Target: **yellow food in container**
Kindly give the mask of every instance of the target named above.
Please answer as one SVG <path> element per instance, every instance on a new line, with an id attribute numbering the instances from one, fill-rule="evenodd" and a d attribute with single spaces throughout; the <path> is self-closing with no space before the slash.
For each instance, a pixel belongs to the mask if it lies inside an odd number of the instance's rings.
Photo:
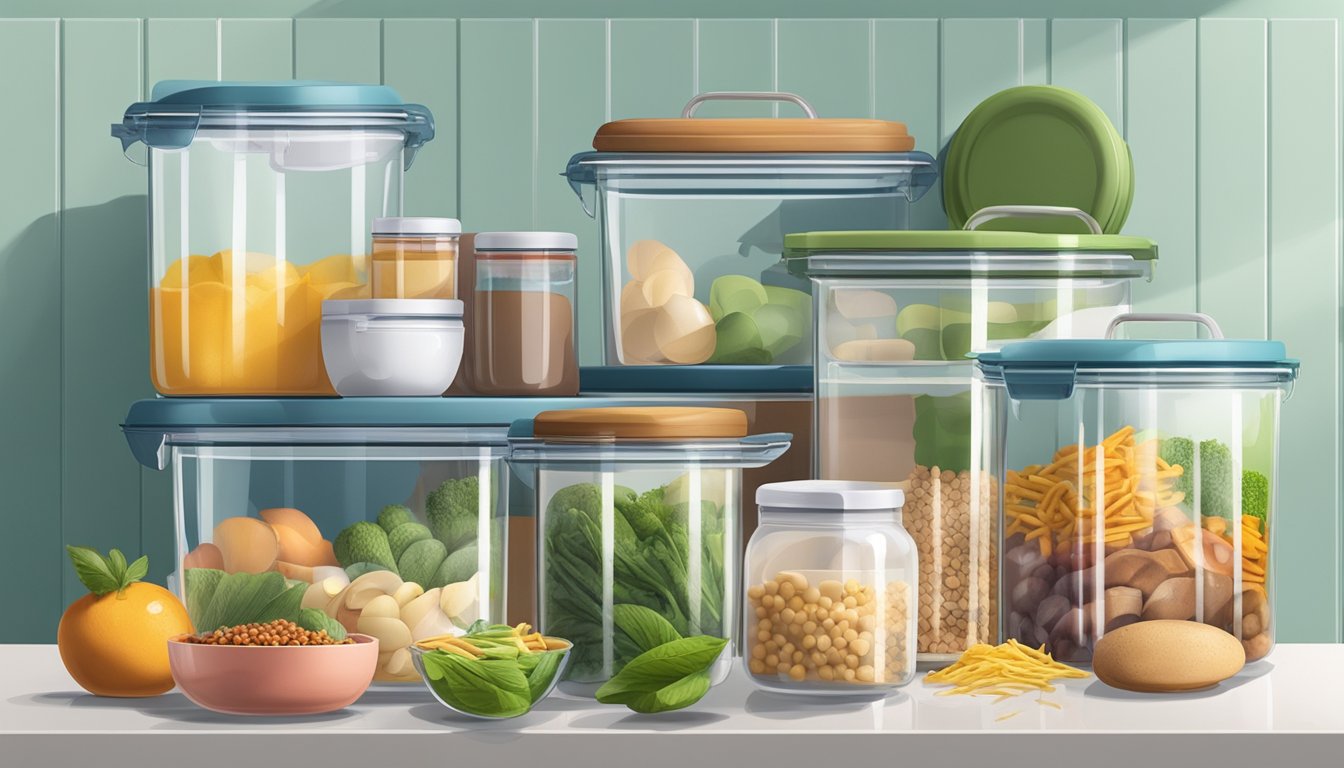
<path id="1" fill-rule="evenodd" d="M 250 253 L 237 256 L 227 249 L 210 256 L 192 255 L 170 264 L 158 285 L 150 289 L 151 378 L 158 392 L 168 395 L 334 395 L 322 362 L 320 338 L 321 302 L 328 298 L 367 298 L 368 286 L 356 257 L 336 254 L 301 267 L 268 254 Z"/>

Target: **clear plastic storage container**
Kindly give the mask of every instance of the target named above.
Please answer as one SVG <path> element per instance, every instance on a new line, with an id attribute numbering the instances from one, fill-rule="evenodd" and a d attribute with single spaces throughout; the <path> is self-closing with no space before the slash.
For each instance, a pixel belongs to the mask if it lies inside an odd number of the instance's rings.
<path id="1" fill-rule="evenodd" d="M 1298 362 L 1286 359 L 1282 342 L 1223 340 L 1214 321 L 1203 315 L 1130 315 L 1115 321 L 1185 320 L 1205 324 L 1214 338 L 1158 341 L 1127 339 L 1022 342 L 980 356 L 985 417 L 980 426 L 987 461 L 981 468 L 999 479 L 1004 513 L 1001 535 L 1004 635 L 1047 650 L 1063 661 L 1086 662 L 1102 634 L 1133 622 L 1160 619 L 1199 621 L 1224 629 L 1242 641 L 1248 662 L 1263 658 L 1273 646 L 1274 537 L 1279 407 L 1297 377 Z"/>
<path id="2" fill-rule="evenodd" d="M 906 226 L 909 202 L 919 198 L 937 178 L 932 156 L 913 151 L 914 141 L 902 123 L 874 120 L 822 119 L 797 95 L 776 93 L 708 93 L 690 100 L 680 118 L 619 120 L 602 126 L 592 143 L 596 150 L 572 157 L 565 173 L 587 212 L 600 222 L 606 364 L 806 364 L 811 359 L 807 339 L 811 310 L 807 284 L 779 267 L 784 233 L 826 229 L 898 229 Z M 699 105 L 707 99 L 791 101 L 806 112 L 807 118 L 704 119 L 692 117 Z"/>
<path id="3" fill-rule="evenodd" d="M 319 331 L 321 302 L 325 299 L 369 298 L 369 228 L 373 218 L 400 215 L 403 174 L 418 148 L 433 137 L 433 119 L 425 107 L 405 103 L 388 87 L 300 81 L 241 83 L 206 81 L 162 81 L 154 87 L 151 101 L 131 105 L 113 131 L 129 157 L 147 166 L 149 183 L 151 379 L 164 395 L 297 395 L 334 393 L 322 363 Z"/>
<path id="4" fill-rule="evenodd" d="M 457 299 L 458 246 L 461 235 L 461 224 L 457 219 L 430 217 L 378 217 L 372 223 L 372 263 L 371 288 L 373 298 L 410 299 Z"/>
<path id="5" fill-rule="evenodd" d="M 744 568 L 745 592 L 743 635 L 744 666 L 754 683 L 765 689 L 784 693 L 852 694 L 893 689 L 912 680 L 915 670 L 917 552 L 913 540 L 901 525 L 902 492 L 890 484 L 811 480 L 763 485 L 757 491 L 760 521 L 747 546 Z"/>
<path id="6" fill-rule="evenodd" d="M 381 645 L 375 680 L 399 682 L 418 680 L 407 647 L 416 639 L 464 631 L 474 620 L 504 620 L 507 493 L 506 445 L 507 402 L 463 408 L 444 398 L 391 400 L 152 400 L 135 403 L 123 428 L 136 458 L 153 469 L 172 467 L 177 565 L 170 582 L 183 598 L 197 631 L 254 620 L 231 596 L 248 593 L 264 577 L 291 586 L 281 618 L 303 607 L 318 608 L 350 630 L 377 636 Z"/>
<path id="7" fill-rule="evenodd" d="M 474 235 L 473 354 L 471 390 L 476 394 L 507 396 L 573 396 L 580 390 L 576 345 L 577 308 L 575 290 L 577 236 L 561 232 L 485 232 Z"/>
<path id="8" fill-rule="evenodd" d="M 816 303 L 816 469 L 820 478 L 905 483 L 905 525 L 918 544 L 920 572 L 920 660 L 949 661 L 975 643 L 996 642 L 998 481 L 978 466 L 983 405 L 975 393 L 974 366 L 966 355 L 998 348 L 1013 339 L 1100 337 L 1113 317 L 1129 310 L 1132 280 L 1149 277 L 1156 248 L 1151 241 L 1136 237 L 968 231 L 843 232 L 794 234 L 785 238 L 790 269 L 813 278 Z M 974 227 L 1001 214 L 1086 216 L 1072 211 L 1017 207 L 983 212 L 969 223 Z"/>
<path id="9" fill-rule="evenodd" d="M 742 468 L 767 464 L 789 448 L 788 434 L 746 436 L 746 416 L 739 410 L 713 408 L 631 407 L 543 412 L 533 421 L 516 424 L 510 438 L 512 465 L 533 468 L 538 515 L 539 630 L 576 644 L 561 689 L 588 695 L 643 651 L 645 616 L 650 611 L 666 620 L 679 635 L 732 638 L 738 622 L 740 548 L 739 495 Z M 710 674 L 715 684 L 726 678 L 733 653 L 726 651 Z"/>

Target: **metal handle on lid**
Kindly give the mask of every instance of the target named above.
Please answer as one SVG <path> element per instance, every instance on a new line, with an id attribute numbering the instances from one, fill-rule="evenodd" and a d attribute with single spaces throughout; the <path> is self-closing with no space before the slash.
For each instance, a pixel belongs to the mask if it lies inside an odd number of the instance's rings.
<path id="1" fill-rule="evenodd" d="M 1213 339 L 1223 339 L 1223 334 L 1217 322 L 1209 315 L 1202 313 L 1127 313 L 1118 315 L 1111 320 L 1106 331 L 1105 338 L 1110 339 L 1114 338 L 1114 332 L 1119 325 L 1128 322 L 1187 322 L 1202 325 L 1207 329 Z"/>
<path id="2" fill-rule="evenodd" d="M 819 116 L 813 107 L 799 95 L 787 92 L 726 91 L 701 93 L 693 97 L 684 107 L 682 113 L 682 118 L 692 118 L 699 105 L 707 101 L 775 101 L 792 103 L 801 108 L 808 118 L 815 119 Z"/>
<path id="3" fill-rule="evenodd" d="M 1029 205 L 998 205 L 981 208 L 969 218 L 962 229 L 973 230 L 990 221 L 1005 218 L 1074 218 L 1084 223 L 1091 234 L 1099 235 L 1104 233 L 1096 219 L 1088 213 L 1074 207 Z"/>

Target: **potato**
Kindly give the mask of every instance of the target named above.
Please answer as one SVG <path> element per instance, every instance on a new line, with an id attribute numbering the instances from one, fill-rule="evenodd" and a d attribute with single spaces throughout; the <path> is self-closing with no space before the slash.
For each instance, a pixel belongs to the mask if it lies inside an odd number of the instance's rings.
<path id="1" fill-rule="evenodd" d="M 639 240 L 632 244 L 627 252 L 627 268 L 634 279 L 644 281 L 654 272 L 669 269 L 681 269 L 689 273 L 689 268 L 676 252 L 666 245 L 656 240 Z"/>
<path id="2" fill-rule="evenodd" d="M 628 323 L 623 323 L 622 342 L 621 346 L 623 361 L 627 363 L 658 363 L 666 361 L 655 340 L 654 327 L 660 312 L 656 310 L 645 310 L 630 318 Z"/>
<path id="3" fill-rule="evenodd" d="M 279 542 L 272 527 L 259 519 L 247 517 L 232 517 L 224 520 L 214 528 L 213 543 L 220 550 L 224 571 L 231 573 L 241 572 L 258 573 L 274 569 L 279 552 Z"/>
<path id="4" fill-rule="evenodd" d="M 301 511 L 293 508 L 270 508 L 261 510 L 259 514 L 262 520 L 274 527 L 283 526 L 290 529 L 312 545 L 320 545 L 323 540 L 322 534 L 311 518 Z M 295 559 L 290 562 L 300 562 Z"/>
<path id="5" fill-rule="evenodd" d="M 623 289 L 620 296 L 618 310 L 622 319 L 634 313 L 651 308 L 644 294 L 642 281 L 630 280 Z"/>
<path id="6" fill-rule="evenodd" d="M 1096 643 L 1093 658 L 1093 671 L 1101 681 L 1114 687 L 1135 691 L 1158 692 L 1193 690 L 1209 687 L 1236 674 L 1244 665 L 1247 654 L 1236 638 L 1218 628 L 1197 622 L 1180 620 L 1139 621 L 1104 634 Z"/>
<path id="7" fill-rule="evenodd" d="M 302 534 L 289 526 L 272 524 L 271 527 L 278 541 L 279 547 L 278 559 L 285 562 L 308 567 L 326 564 L 324 548 L 320 539 L 316 542 L 311 541 Z"/>
<path id="8" fill-rule="evenodd" d="M 707 309 L 695 299 L 674 294 L 661 308 L 654 321 L 654 340 L 662 356 L 673 363 L 682 364 L 697 364 L 705 361 L 714 353 L 716 340 L 715 325 Z"/>

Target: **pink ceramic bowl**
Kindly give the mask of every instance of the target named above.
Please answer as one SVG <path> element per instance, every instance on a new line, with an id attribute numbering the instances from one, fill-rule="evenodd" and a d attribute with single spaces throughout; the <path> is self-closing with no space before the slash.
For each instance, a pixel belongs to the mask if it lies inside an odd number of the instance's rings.
<path id="1" fill-rule="evenodd" d="M 173 678 L 188 698 L 202 707 L 224 713 L 250 715 L 307 715 L 338 710 L 353 703 L 366 691 L 372 680 L 377 663 L 378 645 L 376 638 L 352 632 L 353 644 L 321 646 L 225 646 L 197 644 L 168 640 L 169 659 Z"/>

